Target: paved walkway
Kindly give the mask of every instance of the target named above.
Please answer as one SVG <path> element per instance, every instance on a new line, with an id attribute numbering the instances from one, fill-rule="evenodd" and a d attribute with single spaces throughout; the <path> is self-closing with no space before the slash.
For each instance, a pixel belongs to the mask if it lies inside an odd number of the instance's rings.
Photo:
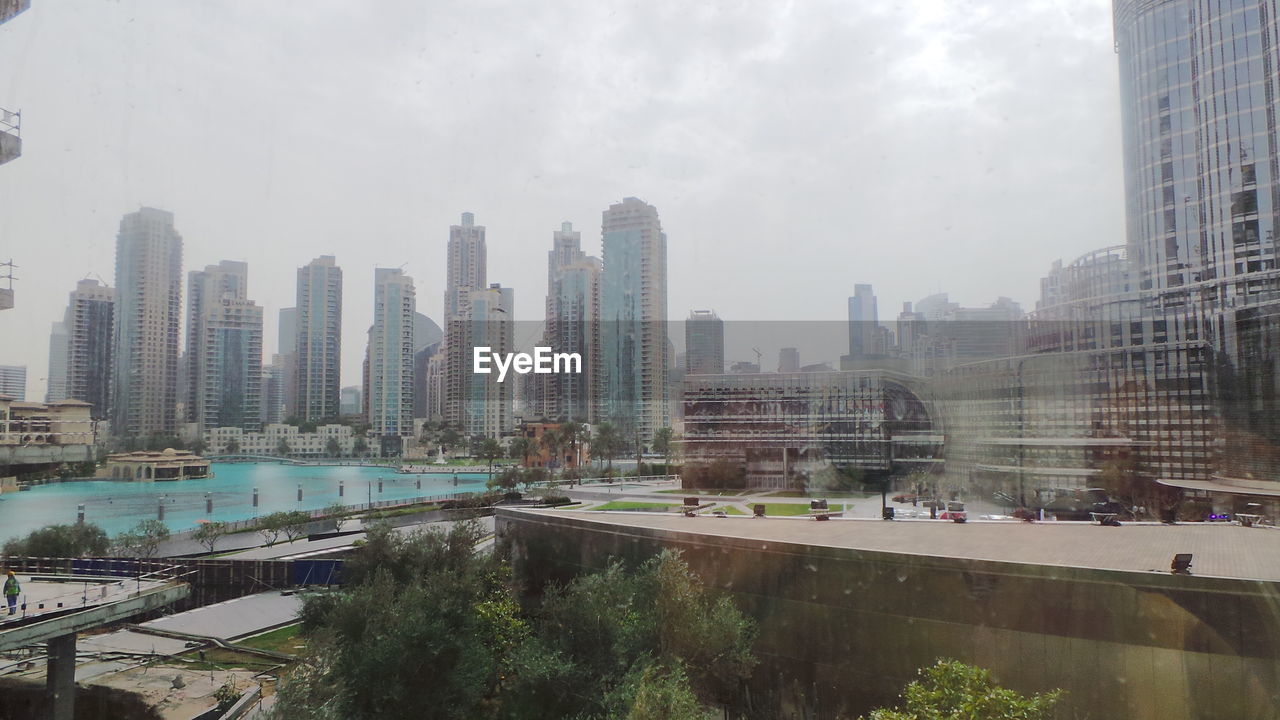
<path id="1" fill-rule="evenodd" d="M 946 521 L 842 519 L 818 523 L 808 518 L 686 517 L 675 513 L 585 512 L 574 510 L 529 510 L 521 512 L 563 515 L 611 525 L 655 528 L 720 536 L 930 556 L 966 558 L 1069 567 L 1168 573 L 1174 553 L 1192 553 L 1194 575 L 1280 582 L 1280 529 L 1197 523 L 1171 525 L 1128 523 L 1116 528 L 1081 522 L 1050 522 L 1038 523 L 973 521 L 961 524 Z"/>

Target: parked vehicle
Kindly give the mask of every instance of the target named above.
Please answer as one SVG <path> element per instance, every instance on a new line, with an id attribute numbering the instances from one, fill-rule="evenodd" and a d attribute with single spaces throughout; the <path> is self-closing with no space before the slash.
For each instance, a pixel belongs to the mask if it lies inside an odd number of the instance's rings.
<path id="1" fill-rule="evenodd" d="M 967 519 L 967 513 L 964 503 L 959 501 L 948 501 L 945 505 L 945 510 L 937 516 L 943 520 L 950 520 L 958 522 L 965 522 Z"/>

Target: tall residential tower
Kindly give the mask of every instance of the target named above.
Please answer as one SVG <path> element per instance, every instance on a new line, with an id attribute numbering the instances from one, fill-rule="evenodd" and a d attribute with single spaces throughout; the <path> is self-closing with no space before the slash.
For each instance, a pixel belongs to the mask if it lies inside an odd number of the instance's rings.
<path id="1" fill-rule="evenodd" d="M 174 433 L 176 428 L 177 379 L 181 293 L 182 239 L 174 227 L 174 217 L 171 212 L 145 207 L 122 218 L 117 239 L 115 283 L 117 290 L 113 343 L 114 364 L 112 398 L 111 432 L 118 437 L 140 437 L 158 433 Z"/>
<path id="2" fill-rule="evenodd" d="M 340 415 L 340 380 L 343 280 L 342 270 L 336 264 L 334 256 L 325 255 L 298 269 L 296 301 L 296 365 L 292 367 L 295 385 L 292 413 L 302 421 L 321 421 L 336 418 Z"/>

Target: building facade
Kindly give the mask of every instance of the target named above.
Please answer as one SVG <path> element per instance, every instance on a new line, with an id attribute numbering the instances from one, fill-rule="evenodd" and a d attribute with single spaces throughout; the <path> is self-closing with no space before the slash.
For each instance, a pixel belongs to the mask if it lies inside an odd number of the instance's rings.
<path id="1" fill-rule="evenodd" d="M 63 324 L 66 329 L 66 348 L 65 389 L 66 397 L 83 401 L 91 405 L 91 413 L 94 420 L 105 420 L 110 418 L 113 365 L 113 330 L 116 291 L 90 278 L 77 282 L 76 290 L 71 293 Z"/>
<path id="2" fill-rule="evenodd" d="M 199 341 L 200 361 L 191 382 L 194 389 L 195 417 L 200 430 L 211 427 L 238 426 L 251 431 L 262 427 L 262 347 L 263 325 L 262 309 L 251 301 L 233 298 L 228 294 L 215 301 L 206 300 L 201 326 L 202 337 Z"/>
<path id="3" fill-rule="evenodd" d="M 476 225 L 473 213 L 466 212 L 461 215 L 461 224 L 451 226 L 447 246 L 447 275 L 443 308 L 444 334 L 442 358 L 440 362 L 442 391 L 440 396 L 441 414 L 445 422 L 459 428 L 467 423 L 468 384 L 472 369 L 471 347 L 465 340 L 471 331 L 469 324 L 471 314 L 470 301 L 472 292 L 484 290 L 487 286 L 487 254 L 485 226 Z"/>
<path id="4" fill-rule="evenodd" d="M 469 370 L 465 379 L 466 395 L 463 429 L 463 435 L 496 438 L 513 433 L 515 426 L 513 408 L 516 384 L 514 373 L 510 373 L 499 383 L 497 372 L 475 373 Z M 488 289 L 472 291 L 467 301 L 470 307 L 464 338 L 465 347 L 488 347 L 493 354 L 514 353 L 514 290 L 494 283 Z"/>
<path id="5" fill-rule="evenodd" d="M 685 374 L 724 374 L 724 323 L 713 310 L 692 310 L 685 324 Z"/>
<path id="6" fill-rule="evenodd" d="M 293 368 L 295 390 L 293 399 L 292 416 L 312 422 L 335 418 L 340 414 L 340 390 L 343 275 L 333 256 L 325 255 L 298 269 L 296 304 L 296 363 Z"/>
<path id="7" fill-rule="evenodd" d="M 823 476 L 839 473 L 855 479 L 933 471 L 942 462 L 938 456 L 943 437 L 935 432 L 934 421 L 918 378 L 885 371 L 818 372 L 687 375 L 684 384 L 684 456 L 686 464 L 697 465 L 722 461 L 745 470 L 747 487 L 787 489 L 798 483 L 821 484 Z"/>
<path id="8" fill-rule="evenodd" d="M 206 337 L 206 316 L 222 299 L 247 300 L 248 272 L 247 263 L 225 260 L 216 265 L 206 266 L 204 270 L 188 272 L 186 318 L 186 346 L 184 358 L 186 369 L 185 422 L 198 423 L 202 421 L 202 386 L 207 354 L 204 344 Z"/>
<path id="9" fill-rule="evenodd" d="M 373 434 L 381 436 L 411 436 L 413 432 L 414 386 L 414 330 L 416 303 L 413 280 L 398 269 L 375 269 L 375 305 L 374 322 L 369 334 L 368 361 L 368 418 Z"/>
<path id="10" fill-rule="evenodd" d="M 1211 355 L 1216 404 L 1221 420 L 1219 450 L 1211 482 L 1169 482 L 1197 493 L 1239 487 L 1242 494 L 1280 500 L 1280 355 L 1280 270 L 1276 236 L 1280 220 L 1280 142 L 1275 119 L 1280 108 L 1280 29 L 1275 2 L 1246 0 L 1205 3 L 1114 0 L 1116 50 L 1119 61 L 1126 194 L 1127 250 L 1147 321 L 1163 323 L 1171 342 L 1204 343 Z"/>
<path id="11" fill-rule="evenodd" d="M 47 376 L 47 387 L 44 401 L 47 403 L 67 399 L 67 330 L 64 322 L 54 322 L 51 327 L 49 347 L 49 356 Z"/>
<path id="12" fill-rule="evenodd" d="M 114 365 L 111 398 L 111 433 L 119 437 L 141 437 L 157 433 L 170 434 L 176 432 L 176 419 L 181 289 L 182 239 L 174 227 L 174 217 L 171 212 L 145 207 L 122 218 L 117 239 L 115 282 L 117 288 L 113 342 Z"/>
<path id="13" fill-rule="evenodd" d="M 587 255 L 581 248 L 581 233 L 572 229 L 572 223 L 566 222 L 553 235 L 553 248 L 548 254 L 548 292 L 546 300 L 546 325 L 542 343 L 554 352 L 577 353 L 583 360 L 582 372 L 575 374 L 552 374 L 540 376 L 526 376 L 525 381 L 531 384 L 529 396 L 532 405 L 525 416 L 557 420 L 591 421 L 594 417 L 592 400 L 598 375 L 596 366 L 599 340 L 599 300 L 601 266 L 598 258 Z"/>
<path id="14" fill-rule="evenodd" d="M 0 394 L 19 402 L 25 401 L 27 368 L 23 366 L 0 365 Z"/>
<path id="15" fill-rule="evenodd" d="M 597 420 L 613 422 L 628 437 L 635 436 L 643 446 L 650 444 L 654 432 L 669 423 L 667 374 L 668 358 L 667 305 L 667 238 L 661 227 L 657 209 L 635 197 L 628 197 L 604 210 L 602 221 L 602 257 L 600 333 L 600 377 Z"/>

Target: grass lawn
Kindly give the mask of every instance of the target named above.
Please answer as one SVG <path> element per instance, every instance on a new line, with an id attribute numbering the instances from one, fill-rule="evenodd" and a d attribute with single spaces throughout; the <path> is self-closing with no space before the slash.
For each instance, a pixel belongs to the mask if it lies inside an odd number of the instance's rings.
<path id="1" fill-rule="evenodd" d="M 807 503 L 765 503 L 765 509 L 766 515 L 773 516 L 805 516 L 810 514 L 810 509 Z M 828 512 L 838 512 L 843 510 L 842 504 L 829 504 Z"/>
<path id="2" fill-rule="evenodd" d="M 727 515 L 745 516 L 746 513 L 734 506 L 717 506 L 703 512 L 703 514 L 711 514 L 717 511 L 722 511 Z"/>
<path id="3" fill-rule="evenodd" d="M 222 670 L 237 669 L 262 670 L 278 666 L 282 662 L 269 658 L 225 649 L 217 647 L 203 649 L 204 659 L 200 660 L 200 650 L 192 650 L 181 654 L 180 657 L 191 662 L 183 663 L 183 668 L 200 670 Z"/>
<path id="4" fill-rule="evenodd" d="M 597 507 L 591 508 L 591 510 L 641 510 L 645 509 L 664 510 L 670 507 L 680 507 L 682 504 L 657 501 L 613 501 Z"/>
<path id="5" fill-rule="evenodd" d="M 236 644 L 259 649 L 291 654 L 297 654 L 306 644 L 299 635 L 301 624 L 293 624 L 242 640 L 237 641 Z"/>
<path id="6" fill-rule="evenodd" d="M 677 489 L 658 490 L 657 493 L 678 494 L 692 496 L 738 496 L 744 494 L 746 490 L 730 489 L 706 490 L 694 490 L 677 488 Z"/>
<path id="7" fill-rule="evenodd" d="M 584 503 L 579 502 L 566 505 L 555 506 L 553 509 L 562 510 L 577 509 L 581 507 Z"/>

